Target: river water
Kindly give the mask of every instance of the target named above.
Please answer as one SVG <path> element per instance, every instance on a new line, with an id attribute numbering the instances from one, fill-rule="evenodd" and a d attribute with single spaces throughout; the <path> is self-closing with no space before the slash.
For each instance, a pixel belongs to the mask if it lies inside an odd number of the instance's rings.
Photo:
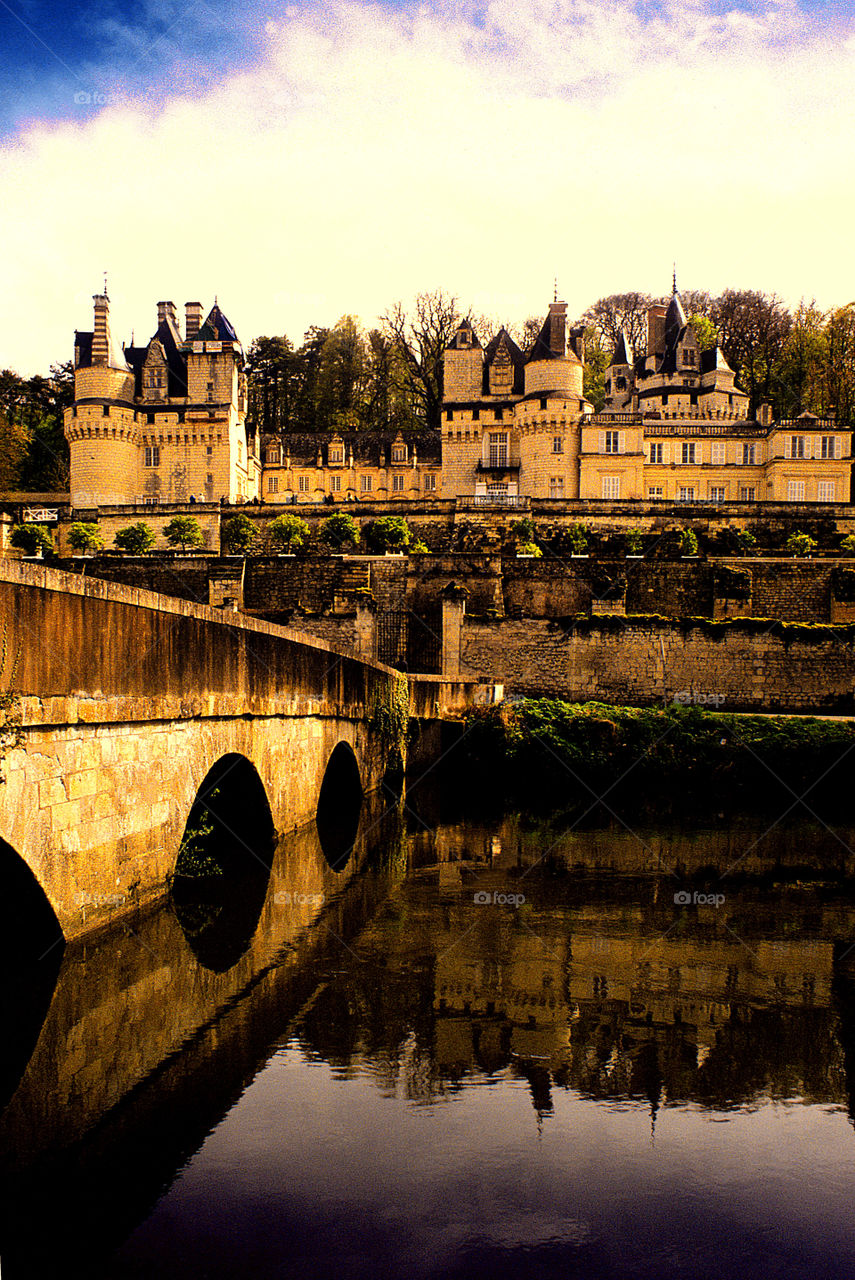
<path id="1" fill-rule="evenodd" d="M 16 1031 L 3 1049 L 11 1096 L 0 1119 L 0 1258 L 3 1280 L 46 1276 L 126 1277 L 513 1278 L 855 1277 L 855 898 L 847 889 L 853 831 L 737 818 L 698 829 L 612 823 L 582 828 L 502 817 L 438 821 L 431 808 L 366 808 L 354 853 L 343 872 L 332 871 L 314 827 L 281 840 L 270 872 L 213 901 L 170 903 L 63 952 L 40 1035 Z"/>

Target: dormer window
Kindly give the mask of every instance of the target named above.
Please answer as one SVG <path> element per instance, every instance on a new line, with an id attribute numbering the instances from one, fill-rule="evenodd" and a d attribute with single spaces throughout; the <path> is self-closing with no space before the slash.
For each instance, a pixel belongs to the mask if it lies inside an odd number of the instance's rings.
<path id="1" fill-rule="evenodd" d="M 405 445 L 393 445 L 392 450 L 392 463 L 405 463 L 407 460 L 407 449 Z"/>
<path id="2" fill-rule="evenodd" d="M 330 465 L 341 465 L 343 462 L 343 448 L 340 446 L 330 446 L 328 455 Z"/>

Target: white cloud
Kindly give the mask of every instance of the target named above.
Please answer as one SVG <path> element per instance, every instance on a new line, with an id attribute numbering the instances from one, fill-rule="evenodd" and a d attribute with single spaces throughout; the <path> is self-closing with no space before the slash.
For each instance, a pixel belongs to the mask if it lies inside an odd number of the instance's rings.
<path id="1" fill-rule="evenodd" d="M 436 5 L 408 13 L 340 2 L 269 22 L 264 60 L 213 88 L 154 104 L 128 100 L 78 124 L 35 125 L 0 155 L 5 179 L 0 234 L 7 249 L 0 264 L 0 364 L 32 373 L 69 354 L 73 327 L 91 327 L 90 298 L 108 268 L 118 335 L 148 337 L 159 298 L 220 300 L 246 343 L 260 331 L 292 334 L 352 311 L 370 322 L 397 298 L 440 286 L 489 313 L 512 319 L 545 309 L 555 274 L 573 313 L 604 293 L 630 288 L 667 289 L 672 258 L 686 287 L 759 287 L 797 301 L 804 292 L 827 304 L 849 301 L 855 285 L 847 273 L 855 180 L 847 164 L 855 104 L 854 50 L 848 28 L 817 28 L 791 3 L 716 13 L 710 4 L 671 4 L 644 21 L 625 1 L 493 0 L 472 22 Z"/>

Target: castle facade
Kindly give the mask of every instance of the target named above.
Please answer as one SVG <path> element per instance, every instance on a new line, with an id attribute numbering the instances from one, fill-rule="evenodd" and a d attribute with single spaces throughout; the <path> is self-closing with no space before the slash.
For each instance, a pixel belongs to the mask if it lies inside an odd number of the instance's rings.
<path id="1" fill-rule="evenodd" d="M 503 329 L 484 350 L 468 322 L 462 323 L 446 353 L 442 437 L 442 469 L 445 494 L 484 505 L 515 505 L 523 498 L 731 502 L 849 502 L 852 434 L 829 420 L 808 415 L 773 423 L 769 407 L 763 405 L 756 420 L 748 416 L 748 397 L 735 386 L 733 373 L 718 348 L 701 352 L 675 287 L 670 303 L 649 308 L 647 350 L 637 358 L 622 334 L 605 376 L 605 411 L 596 414 L 583 395 L 584 343 L 581 331 L 567 328 L 566 303 L 554 301 L 535 345 L 526 357 Z"/>
<path id="2" fill-rule="evenodd" d="M 141 504 L 253 500 L 259 493 L 261 469 L 254 438 L 246 427 L 246 379 L 243 350 L 232 326 L 216 303 L 203 323 L 201 303 L 189 302 L 185 308 L 185 331 L 182 338 L 173 302 L 158 302 L 157 327 L 147 345 L 116 347 L 110 328 L 107 293 L 94 296 L 94 330 L 75 333 L 75 398 L 63 421 L 71 452 L 71 503 L 77 508 Z"/>

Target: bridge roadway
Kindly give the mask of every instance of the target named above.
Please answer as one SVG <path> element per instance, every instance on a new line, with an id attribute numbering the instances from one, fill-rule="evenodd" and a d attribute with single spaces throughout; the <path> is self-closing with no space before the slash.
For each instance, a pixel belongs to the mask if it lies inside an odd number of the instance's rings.
<path id="1" fill-rule="evenodd" d="M 82 935 L 162 895 L 175 865 L 187 819 L 205 775 L 224 757 L 245 757 L 259 774 L 276 828 L 282 833 L 313 820 L 328 761 L 340 742 L 352 750 L 365 792 L 377 788 L 389 761 L 388 717 L 377 712 L 390 707 L 407 679 L 384 665 L 367 663 L 294 631 L 202 605 L 53 570 L 36 563 L 0 562 L 0 869 L 22 858 L 48 899 L 66 939 Z M 410 704 L 420 717 L 437 717 L 493 697 L 492 686 L 426 680 L 411 679 Z"/>

